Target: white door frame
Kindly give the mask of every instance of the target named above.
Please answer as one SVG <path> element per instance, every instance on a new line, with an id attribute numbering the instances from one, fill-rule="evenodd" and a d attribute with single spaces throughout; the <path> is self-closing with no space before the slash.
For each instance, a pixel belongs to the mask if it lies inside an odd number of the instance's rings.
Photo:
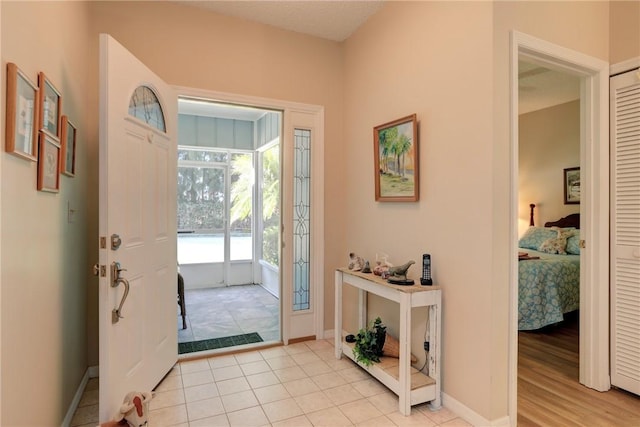
<path id="1" fill-rule="evenodd" d="M 283 328 L 286 333 L 284 342 L 289 343 L 290 338 L 303 340 L 311 338 L 322 339 L 324 334 L 323 315 L 324 311 L 323 250 L 323 241 L 322 217 L 324 208 L 323 191 L 324 180 L 323 175 L 323 110 L 308 106 L 297 106 L 284 109 L 284 115 L 282 137 L 282 207 L 282 221 L 283 227 L 282 238 L 281 265 L 286 267 L 281 272 L 283 311 Z M 310 226 L 309 283 L 310 289 L 308 309 L 293 310 L 294 264 L 294 224 L 296 219 L 294 215 L 294 194 L 296 190 L 294 183 L 295 156 L 294 135 L 296 130 L 308 130 L 311 136 L 310 195 Z"/>
<path id="2" fill-rule="evenodd" d="M 291 113 L 297 112 L 315 115 L 316 121 L 316 132 L 312 149 L 312 164 L 311 171 L 312 175 L 311 204 L 312 208 L 311 239 L 311 251 L 313 255 L 310 281 L 312 288 L 311 302 L 313 311 L 315 336 L 318 340 L 324 338 L 324 175 L 324 107 L 320 106 L 272 99 L 185 87 L 173 86 L 179 96 L 198 98 L 241 105 L 248 105 L 266 109 L 280 110 L 284 112 L 285 122 Z M 280 289 L 282 321 L 281 329 L 283 341 L 286 345 L 292 339 L 305 337 L 292 336 L 291 324 L 292 320 L 292 289 Z M 282 287 L 286 282 L 285 277 L 291 277 L 292 265 L 286 265 L 284 255 L 281 260 L 281 264 L 285 270 L 280 272 Z M 281 144 L 285 142 L 284 132 L 287 126 L 283 126 L 283 133 L 281 137 Z M 289 223 L 284 222 L 285 228 L 290 227 Z M 281 219 L 286 220 L 285 210 Z"/>
<path id="3" fill-rule="evenodd" d="M 517 215 L 518 205 L 518 60 L 522 57 L 550 68 L 581 77 L 581 148 L 580 160 L 582 168 L 581 191 L 581 233 L 587 247 L 581 251 L 580 299 L 580 383 L 603 392 L 610 388 L 609 364 L 609 145 L 609 63 L 516 31 L 512 31 L 510 51 L 510 139 L 511 143 L 510 176 L 510 284 L 518 283 L 518 261 L 514 255 L 517 251 L 518 233 Z M 515 425 L 517 420 L 518 311 L 518 287 L 512 284 L 510 289 L 509 361 L 509 413 L 511 425 Z"/>
<path id="4" fill-rule="evenodd" d="M 1 224 L 2 208 L 2 193 L 0 190 L 0 240 L 1 242 L 2 230 Z M 6 95 L 6 85 L 2 85 L 0 92 L 2 99 L 5 99 Z M 2 393 L 0 389 L 0 419 L 2 419 Z M 1 33 L 2 35 L 1 26 L 1 12 L 2 8 L 0 5 L 0 46 L 2 45 L 1 40 Z M 4 73 L 1 66 L 0 69 L 0 81 L 4 81 Z M 0 384 L 2 379 L 2 368 L 1 370 L 2 362 L 1 364 L 2 358 L 0 353 Z M 1 294 L 2 284 L 1 274 L 0 277 L 0 307 L 2 300 Z M 2 165 L 4 157 L 3 155 L 1 160 L 0 158 L 0 176 L 2 176 Z M 1 267 L 2 263 L 2 259 L 1 246 L 0 247 L 0 271 L 2 271 Z M 0 319 L 0 342 L 2 342 L 1 338 L 2 334 L 2 323 Z M 6 112 L 2 111 L 2 116 Z"/>
<path id="5" fill-rule="evenodd" d="M 632 58 L 625 61 L 610 65 L 610 76 L 626 72 L 640 67 L 640 56 L 638 57 Z"/>

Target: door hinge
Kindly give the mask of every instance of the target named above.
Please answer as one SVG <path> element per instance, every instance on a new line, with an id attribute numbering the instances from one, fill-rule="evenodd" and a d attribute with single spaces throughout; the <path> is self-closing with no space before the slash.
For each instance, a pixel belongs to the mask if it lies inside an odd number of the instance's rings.
<path id="1" fill-rule="evenodd" d="M 583 249 L 586 248 L 586 241 L 584 240 L 579 240 L 579 247 Z"/>
<path id="2" fill-rule="evenodd" d="M 100 236 L 99 241 L 100 249 L 106 249 L 107 245 L 106 241 L 106 237 L 104 236 Z"/>

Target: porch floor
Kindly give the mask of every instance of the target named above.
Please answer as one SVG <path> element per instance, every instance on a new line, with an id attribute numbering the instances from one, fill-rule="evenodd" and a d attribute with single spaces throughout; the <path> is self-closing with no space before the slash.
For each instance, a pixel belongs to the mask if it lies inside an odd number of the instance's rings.
<path id="1" fill-rule="evenodd" d="M 220 338 L 254 332 L 258 333 L 265 342 L 280 340 L 280 315 L 279 300 L 261 286 L 257 285 L 239 285 L 235 286 L 185 290 L 186 317 L 187 329 L 182 329 L 182 319 L 178 311 L 178 343 L 188 342 L 214 338 Z"/>

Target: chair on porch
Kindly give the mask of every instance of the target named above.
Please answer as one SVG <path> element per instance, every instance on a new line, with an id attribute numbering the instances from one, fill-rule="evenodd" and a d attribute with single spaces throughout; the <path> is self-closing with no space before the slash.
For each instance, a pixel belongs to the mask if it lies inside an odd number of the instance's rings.
<path id="1" fill-rule="evenodd" d="M 180 306 L 180 313 L 182 317 L 183 326 L 182 329 L 187 329 L 186 320 L 186 311 L 184 295 L 184 281 L 183 277 L 179 271 L 177 274 L 178 293 L 177 298 L 178 305 Z"/>

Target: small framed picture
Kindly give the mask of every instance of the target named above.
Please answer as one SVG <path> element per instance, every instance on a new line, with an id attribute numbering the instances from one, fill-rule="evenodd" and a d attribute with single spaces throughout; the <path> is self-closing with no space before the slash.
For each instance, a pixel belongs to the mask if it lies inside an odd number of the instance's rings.
<path id="1" fill-rule="evenodd" d="M 374 127 L 374 164 L 375 186 L 375 200 L 383 202 L 414 202 L 419 200 L 418 137 L 416 113 L 385 124 Z"/>
<path id="2" fill-rule="evenodd" d="M 61 160 L 61 169 L 62 173 L 68 176 L 75 177 L 75 163 L 76 141 L 76 135 L 77 131 L 74 125 L 69 121 L 67 116 L 63 115 L 61 119 L 61 152 L 60 156 Z"/>
<path id="3" fill-rule="evenodd" d="M 564 169 L 564 204 L 580 204 L 580 195 L 581 191 L 580 186 L 580 167 L 573 167 Z"/>
<path id="4" fill-rule="evenodd" d="M 39 135 L 39 148 L 38 165 L 37 188 L 40 191 L 53 192 L 57 193 L 59 191 L 60 175 L 60 146 L 57 140 L 46 132 L 41 131 Z"/>
<path id="5" fill-rule="evenodd" d="M 40 114 L 39 129 L 43 130 L 56 138 L 60 137 L 61 94 L 42 71 L 38 76 L 38 83 L 40 91 Z"/>
<path id="6" fill-rule="evenodd" d="M 38 96 L 39 90 L 14 63 L 7 63 L 7 70 L 6 126 L 6 151 L 16 155 L 33 161 L 37 161 L 38 143 L 38 129 L 37 125 L 39 102 Z"/>

